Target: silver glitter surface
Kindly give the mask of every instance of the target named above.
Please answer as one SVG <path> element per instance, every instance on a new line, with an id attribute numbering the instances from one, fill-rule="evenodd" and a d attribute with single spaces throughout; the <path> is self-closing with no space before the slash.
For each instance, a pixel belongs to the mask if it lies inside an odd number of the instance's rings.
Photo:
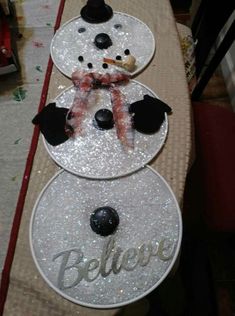
<path id="1" fill-rule="evenodd" d="M 134 75 L 140 72 L 150 61 L 153 56 L 155 49 L 155 41 L 151 30 L 142 22 L 136 18 L 123 13 L 115 12 L 112 18 L 108 21 L 104 23 L 94 24 L 87 23 L 80 17 L 76 17 L 61 26 L 54 36 L 51 43 L 51 56 L 56 67 L 64 74 L 70 78 L 72 73 L 73 72 L 78 69 L 83 69 L 88 70 L 87 64 L 92 62 L 93 70 L 102 73 L 109 71 L 112 72 L 117 69 L 116 66 L 109 66 L 108 70 L 102 67 L 104 57 L 115 59 L 118 54 L 124 59 L 125 59 L 124 49 L 129 49 L 131 54 L 136 58 L 136 68 L 132 75 Z M 112 41 L 113 45 L 106 49 L 98 49 L 94 44 L 95 36 L 100 33 L 105 33 L 109 35 Z M 82 63 L 78 61 L 78 56 L 83 56 L 84 60 Z M 77 31 L 82 28 L 86 29 L 81 34 Z M 121 27 L 114 27 L 118 25 Z"/>
<path id="2" fill-rule="evenodd" d="M 110 130 L 100 130 L 94 127 L 93 122 L 94 115 L 98 109 L 103 108 L 112 109 L 110 94 L 108 90 L 102 89 L 97 89 L 93 91 L 93 97 L 96 99 L 94 103 L 89 109 L 83 124 L 85 135 L 71 138 L 64 143 L 58 146 L 52 146 L 44 140 L 46 148 L 52 158 L 56 163 L 66 170 L 73 173 L 84 177 L 96 179 L 103 179 L 119 177 L 133 172 L 144 166 L 154 158 L 160 150 L 164 143 L 167 135 L 168 126 L 167 115 L 160 129 L 157 133 L 151 135 L 147 135 L 134 131 L 134 150 L 125 150 L 117 137 L 115 127 Z M 128 102 L 131 103 L 143 99 L 144 94 L 149 94 L 150 96 L 157 97 L 150 89 L 136 81 L 132 80 L 126 86 L 120 86 L 120 89 L 125 96 Z M 57 97 L 55 101 L 57 106 L 69 108 L 72 104 L 75 91 L 74 87 L 70 87 Z"/>
<path id="3" fill-rule="evenodd" d="M 113 308 L 128 304 L 145 296 L 162 282 L 172 268 L 178 255 L 181 242 L 182 230 L 181 214 L 176 200 L 170 188 L 163 178 L 148 166 L 131 175 L 117 179 L 103 180 L 94 180 L 78 177 L 65 171 L 59 172 L 48 184 L 42 192 L 35 205 L 30 225 L 30 243 L 34 260 L 43 278 L 55 291 L 64 297 L 78 304 L 98 308 Z M 96 234 L 90 227 L 90 215 L 96 208 L 107 205 L 113 208 L 118 212 L 120 221 L 118 228 L 112 236 L 104 237 Z M 108 254 L 101 251 L 110 240 L 115 243 Z M 149 256 L 150 243 L 155 250 L 155 255 Z M 120 271 L 114 271 L 113 264 L 122 265 Z M 101 273 L 102 267 L 107 273 L 106 277 Z M 85 269 L 87 262 L 90 262 L 89 269 Z M 103 261 L 105 254 L 107 255 L 105 266 Z M 164 242 L 164 250 L 159 249 Z M 130 257 L 137 253 L 136 259 Z M 65 260 L 70 250 L 70 257 Z M 87 280 L 88 276 L 94 280 Z M 119 251 L 119 256 L 117 259 L 117 251 Z"/>

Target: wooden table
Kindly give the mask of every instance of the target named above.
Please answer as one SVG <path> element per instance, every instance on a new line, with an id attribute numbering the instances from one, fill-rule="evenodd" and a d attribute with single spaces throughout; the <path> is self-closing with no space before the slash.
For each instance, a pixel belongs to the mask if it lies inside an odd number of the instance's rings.
<path id="1" fill-rule="evenodd" d="M 169 133 L 164 147 L 151 164 L 167 181 L 175 194 L 180 205 L 182 205 L 183 195 L 186 176 L 193 158 L 193 151 L 191 111 L 188 89 L 178 35 L 169 0 L 142 0 L 114 1 L 106 1 L 116 11 L 125 12 L 138 18 L 147 24 L 154 34 L 156 42 L 156 53 L 150 64 L 136 79 L 150 88 L 165 102 L 172 108 L 173 112 L 169 117 Z M 90 315 L 115 315 L 118 310 L 97 310 L 85 308 L 71 303 L 57 294 L 45 284 L 33 262 L 29 246 L 29 223 L 33 207 L 38 196 L 44 186 L 59 169 L 48 155 L 40 138 L 35 157 L 24 208 L 15 256 L 11 272 L 10 282 L 4 315 L 31 316 L 48 315 L 52 316 Z M 64 88 L 71 85 L 71 81 L 64 77 L 54 66 L 50 82 L 47 103 L 54 99 Z M 81 8 L 87 2 L 80 0 L 66 0 L 62 19 L 62 23 L 79 14 Z"/>

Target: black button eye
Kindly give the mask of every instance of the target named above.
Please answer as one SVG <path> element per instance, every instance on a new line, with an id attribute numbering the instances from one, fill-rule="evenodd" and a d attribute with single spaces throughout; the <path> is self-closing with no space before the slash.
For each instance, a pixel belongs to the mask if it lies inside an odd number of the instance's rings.
<path id="1" fill-rule="evenodd" d="M 117 55 L 116 58 L 116 60 L 122 60 L 122 57 L 119 55 Z"/>
<path id="2" fill-rule="evenodd" d="M 129 49 L 125 49 L 124 53 L 125 55 L 129 55 L 130 54 L 130 50 Z"/>
<path id="3" fill-rule="evenodd" d="M 78 59 L 80 62 L 83 62 L 84 60 L 83 56 L 79 56 Z"/>
<path id="4" fill-rule="evenodd" d="M 78 29 L 78 33 L 83 33 L 87 30 L 86 29 L 85 27 L 81 27 Z"/>
<path id="5" fill-rule="evenodd" d="M 92 63 L 88 63 L 87 66 L 89 69 L 93 68 L 93 67 Z"/>
<path id="6" fill-rule="evenodd" d="M 122 25 L 120 24 L 116 24 L 115 23 L 114 28 L 118 30 L 122 28 Z"/>

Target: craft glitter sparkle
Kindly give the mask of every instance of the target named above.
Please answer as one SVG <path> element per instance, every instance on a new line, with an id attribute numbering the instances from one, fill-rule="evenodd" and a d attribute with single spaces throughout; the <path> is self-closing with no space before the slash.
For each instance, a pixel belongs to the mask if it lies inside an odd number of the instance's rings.
<path id="1" fill-rule="evenodd" d="M 109 71 L 112 72 L 118 69 L 114 67 L 103 68 L 103 58 L 105 57 L 115 59 L 116 55 L 125 56 L 125 50 L 129 50 L 136 59 L 137 68 L 132 74 L 134 75 L 141 71 L 150 61 L 153 56 L 155 49 L 155 41 L 152 33 L 146 24 L 136 18 L 123 13 L 116 12 L 110 20 L 104 23 L 94 24 L 85 22 L 81 17 L 77 17 L 64 24 L 55 34 L 51 44 L 51 55 L 54 63 L 61 72 L 70 77 L 73 72 L 78 69 L 82 69 L 87 70 L 87 64 L 92 63 L 94 71 L 102 73 Z M 95 46 L 94 41 L 98 33 L 105 33 L 109 35 L 113 44 L 107 49 L 100 49 Z M 79 56 L 83 56 L 83 61 L 81 62 L 77 60 Z M 116 25 L 120 25 L 122 27 L 116 27 Z M 143 43 L 148 43 L 148 45 L 144 45 Z M 82 32 L 78 30 L 85 30 Z"/>
<path id="2" fill-rule="evenodd" d="M 113 178 L 125 175 L 133 172 L 142 168 L 154 158 L 160 150 L 166 140 L 168 128 L 167 114 L 159 131 L 151 135 L 147 135 L 134 131 L 134 150 L 125 151 L 117 137 L 115 128 L 103 131 L 95 128 L 93 122 L 95 114 L 97 110 L 106 108 L 112 110 L 110 94 L 106 89 L 97 89 L 93 91 L 96 102 L 88 108 L 87 114 L 83 122 L 85 136 L 79 136 L 70 139 L 64 143 L 58 146 L 51 146 L 44 140 L 45 145 L 52 159 L 63 168 L 68 171 L 83 177 L 101 179 Z M 132 80 L 126 85 L 119 86 L 121 91 L 129 104 L 137 100 L 141 100 L 145 94 L 155 97 L 157 97 L 150 89 L 136 81 Z M 56 106 L 61 107 L 69 108 L 72 104 L 75 92 L 74 87 L 70 87 L 59 95 L 55 100 Z"/>
<path id="3" fill-rule="evenodd" d="M 97 308 L 109 308 L 121 306 L 134 301 L 144 296 L 159 284 L 167 275 L 171 269 L 177 257 L 181 241 L 182 227 L 180 210 L 172 191 L 161 176 L 150 168 L 146 167 L 131 175 L 117 179 L 103 180 L 93 180 L 78 177 L 65 171 L 59 172 L 46 186 L 35 205 L 30 227 L 30 240 L 31 248 L 35 262 L 44 279 L 56 291 L 66 298 L 76 303 Z M 96 209 L 107 204 L 118 212 L 120 223 L 115 233 L 107 237 L 103 237 L 93 232 L 90 226 L 90 215 Z"/>

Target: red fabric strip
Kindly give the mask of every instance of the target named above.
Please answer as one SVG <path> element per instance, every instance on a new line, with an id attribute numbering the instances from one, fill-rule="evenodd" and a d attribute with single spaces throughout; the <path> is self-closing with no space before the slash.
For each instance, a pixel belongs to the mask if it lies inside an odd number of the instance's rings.
<path id="1" fill-rule="evenodd" d="M 0 288 L 0 315 L 2 315 L 4 310 L 4 306 L 7 296 L 10 278 L 10 274 L 13 261 L 19 231 L 22 214 L 26 196 L 30 177 L 31 172 L 34 158 L 36 152 L 39 136 L 39 130 L 38 126 L 35 126 L 30 147 L 29 153 L 27 158 L 26 165 L 24 173 L 20 191 L 17 203 L 15 214 L 13 221 L 7 253 L 2 273 Z M 46 102 L 49 85 L 50 78 L 52 70 L 53 64 L 51 57 L 50 56 L 48 63 L 45 77 L 42 92 L 38 109 L 38 113 L 44 107 Z M 58 11 L 56 22 L 54 28 L 54 32 L 58 29 L 60 25 L 65 2 L 65 0 L 61 0 Z"/>

